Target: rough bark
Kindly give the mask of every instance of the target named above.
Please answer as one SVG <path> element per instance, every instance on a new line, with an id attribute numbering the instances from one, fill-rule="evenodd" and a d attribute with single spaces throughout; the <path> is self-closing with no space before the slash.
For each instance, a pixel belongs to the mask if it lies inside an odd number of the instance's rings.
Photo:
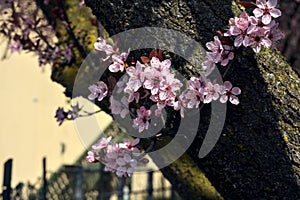
<path id="1" fill-rule="evenodd" d="M 202 160 L 197 157 L 200 145 L 203 139 L 207 126 L 210 108 L 206 106 L 201 113 L 201 125 L 199 129 L 197 138 L 184 156 L 179 161 L 161 170 L 164 174 L 174 185 L 181 196 L 185 199 L 216 199 L 222 196 L 226 199 L 300 199 L 300 148 L 299 143 L 300 121 L 300 80 L 298 76 L 289 65 L 284 57 L 278 51 L 264 50 L 259 55 L 254 55 L 250 49 L 241 49 L 237 54 L 225 78 L 230 80 L 242 89 L 240 97 L 241 103 L 237 106 L 228 106 L 226 122 L 221 137 L 212 152 Z M 230 17 L 233 17 L 237 10 L 234 2 L 220 0 L 212 1 L 208 0 L 202 1 L 193 0 L 189 1 L 180 0 L 176 1 L 165 0 L 161 1 L 131 0 L 126 1 L 120 0 L 107 1 L 93 0 L 85 0 L 87 4 L 107 31 L 111 35 L 133 28 L 152 26 L 170 28 L 184 33 L 203 44 L 212 40 L 217 30 L 223 31 L 227 24 Z M 210 195 L 204 192 L 211 187 L 204 180 L 211 182 L 214 188 L 209 191 Z"/>

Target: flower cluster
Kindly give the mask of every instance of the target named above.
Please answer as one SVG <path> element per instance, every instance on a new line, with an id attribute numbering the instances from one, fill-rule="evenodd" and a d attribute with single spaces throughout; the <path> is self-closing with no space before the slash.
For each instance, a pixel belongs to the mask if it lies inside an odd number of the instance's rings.
<path id="1" fill-rule="evenodd" d="M 61 107 L 58 108 L 56 112 L 55 117 L 57 120 L 60 126 L 65 120 L 73 120 L 77 118 L 78 118 L 79 114 L 79 113 L 81 110 L 81 109 L 77 103 L 75 106 L 71 106 L 71 110 L 66 111 Z"/>
<path id="2" fill-rule="evenodd" d="M 138 128 L 139 132 L 141 132 L 145 129 L 148 129 L 150 117 L 151 115 L 151 110 L 147 110 L 144 106 L 141 106 L 140 109 L 137 110 L 137 119 L 136 117 L 133 121 L 133 127 Z"/>
<path id="3" fill-rule="evenodd" d="M 103 38 L 99 37 L 97 41 L 94 45 L 95 50 L 99 51 L 100 52 L 104 52 L 105 54 L 105 58 L 102 58 L 103 61 L 109 60 L 110 58 L 113 63 L 109 66 L 109 70 L 112 72 L 115 72 L 124 71 L 125 67 L 125 62 L 129 54 L 129 49 L 127 53 L 125 52 L 120 53 L 122 54 L 118 54 L 118 48 L 115 47 L 115 48 L 111 45 L 106 43 L 106 42 Z"/>
<path id="4" fill-rule="evenodd" d="M 2 0 L 0 7 L 0 34 L 9 39 L 8 40 L 8 51 L 5 51 L 3 57 L 9 56 L 8 53 L 20 53 L 23 51 L 35 52 L 38 57 L 39 65 L 41 66 L 49 64 L 53 66 L 56 64 L 69 64 L 74 61 L 75 55 L 74 50 L 77 48 L 84 52 L 88 49 L 84 43 L 86 42 L 86 34 L 80 29 L 71 30 L 71 23 L 67 19 L 67 13 L 60 4 L 64 4 L 63 1 L 55 1 L 46 0 L 36 3 L 33 1 L 25 1 L 19 0 L 15 1 L 11 0 Z M 60 33 L 56 32 L 55 28 L 60 24 L 63 24 L 69 32 L 76 32 L 74 38 L 63 37 Z M 51 4 L 52 10 L 48 12 L 54 15 L 54 21 L 48 21 L 43 12 L 42 5 L 49 9 Z M 84 0 L 82 0 L 79 5 L 84 5 Z M 76 41 L 77 42 L 71 42 L 69 41 Z"/>
<path id="5" fill-rule="evenodd" d="M 274 47 L 277 42 L 282 38 L 282 34 L 278 29 L 278 25 L 273 18 L 278 18 L 282 13 L 276 8 L 277 0 L 257 0 L 255 4 L 247 2 L 239 2 L 239 4 L 253 9 L 254 16 L 250 16 L 244 11 L 239 16 L 229 20 L 229 27 L 226 33 L 219 33 L 222 37 L 215 36 L 213 41 L 207 43 L 206 61 L 202 62 L 202 67 L 205 71 L 205 77 L 191 77 L 188 83 L 187 89 L 182 89 L 183 84 L 177 79 L 171 69 L 171 60 L 163 60 L 161 51 L 151 51 L 149 58 L 141 55 L 141 61 L 132 62 L 134 65 L 129 66 L 127 60 L 130 50 L 121 53 L 117 47 L 107 43 L 103 38 L 99 37 L 97 41 L 94 45 L 95 50 L 104 53 L 103 61 L 109 60 L 111 63 L 108 68 L 110 72 L 115 73 L 120 72 L 124 74 L 121 80 L 116 83 L 116 93 L 125 93 L 126 95 L 119 99 L 111 95 L 113 87 L 107 86 L 105 82 L 101 81 L 88 87 L 91 93 L 88 97 L 91 100 L 96 100 L 100 101 L 108 96 L 110 104 L 111 113 L 125 118 L 130 113 L 133 118 L 133 126 L 140 132 L 148 129 L 152 115 L 160 116 L 162 110 L 167 106 L 172 108 L 180 113 L 183 118 L 185 109 L 198 108 L 201 103 L 206 104 L 218 100 L 223 103 L 228 101 L 233 104 L 239 104 L 238 96 L 241 92 L 240 88 L 232 86 L 229 81 L 225 81 L 223 85 L 216 84 L 206 78 L 218 64 L 226 67 L 234 57 L 234 51 L 241 46 L 247 47 L 251 47 L 255 52 L 259 52 L 262 46 L 267 47 Z M 68 63 L 72 60 L 72 54 L 71 46 L 62 50 L 56 48 L 45 53 L 40 52 L 40 63 L 46 63 L 62 55 Z M 64 119 L 68 119 L 68 113 L 59 108 L 56 117 L 61 125 Z M 21 41 L 15 41 L 10 44 L 12 52 L 20 52 L 23 48 Z M 147 109 L 152 105 L 143 105 L 143 99 L 151 100 L 155 104 L 157 104 L 157 108 L 154 113 Z M 136 108 L 132 108 L 133 103 L 136 103 Z M 25 20 L 29 23 L 33 20 Z M 129 112 L 129 103 L 131 107 Z"/>
<path id="6" fill-rule="evenodd" d="M 102 81 L 99 81 L 96 86 L 95 84 L 94 84 L 90 86 L 89 86 L 88 90 L 89 89 L 91 93 L 88 97 L 88 99 L 93 100 L 95 100 L 97 98 L 98 101 L 100 101 L 105 97 L 106 97 L 108 93 L 108 89 L 106 84 Z"/>
<path id="7" fill-rule="evenodd" d="M 134 168 L 138 166 L 139 163 L 144 164 L 148 163 L 148 159 L 144 158 L 141 153 L 141 150 L 137 146 L 139 142 L 139 139 L 129 140 L 131 139 L 124 138 L 122 143 L 117 143 L 111 144 L 112 137 L 111 136 L 107 138 L 103 137 L 95 144 L 91 146 L 93 150 L 88 152 L 86 159 L 89 163 L 101 162 L 105 163 L 105 171 L 110 171 L 116 173 L 116 175 L 120 177 L 123 176 L 130 176 L 134 173 Z"/>
<path id="8" fill-rule="evenodd" d="M 179 110 L 182 118 L 184 117 L 184 108 L 198 108 L 201 102 L 205 104 L 215 101 L 219 99 L 221 103 L 226 103 L 229 98 L 229 102 L 237 106 L 239 103 L 238 97 L 235 96 L 241 93 L 240 88 L 236 87 L 232 87 L 231 81 L 224 81 L 224 85 L 214 84 L 209 80 L 204 77 L 200 76 L 199 78 L 195 77 L 191 77 L 188 83 L 189 87 L 178 97 L 178 101 L 174 105 L 174 109 Z"/>
<path id="9" fill-rule="evenodd" d="M 273 18 L 277 18 L 281 15 L 281 11 L 279 9 L 275 8 L 277 4 L 277 0 L 270 0 L 266 2 L 266 0 L 257 0 L 254 5 L 255 9 L 253 11 L 254 16 L 249 16 L 245 11 L 241 13 L 239 17 L 231 18 L 229 21 L 229 28 L 227 32 L 221 34 L 223 38 L 220 40 L 218 36 L 214 36 L 214 41 L 206 43 L 206 47 L 210 50 L 206 53 L 206 61 L 202 65 L 208 76 L 215 67 L 215 63 L 219 63 L 223 66 L 227 65 L 229 60 L 233 60 L 234 56 L 233 50 L 241 46 L 247 47 L 250 46 L 253 50 L 256 53 L 260 52 L 262 46 L 268 48 L 274 48 L 277 43 L 283 36 L 282 32 L 278 30 L 278 25 Z M 249 3 L 240 2 L 240 4 L 249 5 Z"/>
<path id="10" fill-rule="evenodd" d="M 152 50 L 149 57 L 142 56 L 138 60 L 131 62 L 127 60 L 130 51 L 119 53 L 119 49 L 108 44 L 100 37 L 94 45 L 96 50 L 104 53 L 104 61 L 110 59 L 111 63 L 108 68 L 111 73 L 123 73 L 121 79 L 114 85 L 116 93 L 126 94 L 119 99 L 113 93 L 111 85 L 107 86 L 103 81 L 89 87 L 91 94 L 87 97 L 91 100 L 97 99 L 99 101 L 106 97 L 109 97 L 111 113 L 125 118 L 129 113 L 132 120 L 132 126 L 137 129 L 140 133 L 148 129 L 152 117 L 158 117 L 162 115 L 162 110 L 167 107 L 179 111 L 182 118 L 185 117 L 185 109 L 199 108 L 201 104 L 207 104 L 213 101 L 219 101 L 223 103 L 229 102 L 235 105 L 240 104 L 237 95 L 241 94 L 241 89 L 238 87 L 234 87 L 230 81 L 225 81 L 222 85 L 208 79 L 210 74 L 218 64 L 222 66 L 227 66 L 234 57 L 234 51 L 241 46 L 250 47 L 257 53 L 261 50 L 261 47 L 272 48 L 282 38 L 282 34 L 278 29 L 278 24 L 271 18 L 278 18 L 282 13 L 276 8 L 277 0 L 257 0 L 256 4 L 245 2 L 240 4 L 249 5 L 253 6 L 253 10 L 254 16 L 249 16 L 246 12 L 242 12 L 239 17 L 231 18 L 229 22 L 229 27 L 226 33 L 220 33 L 221 37 L 215 36 L 213 41 L 206 43 L 207 50 L 206 59 L 202 64 L 202 68 L 206 73 L 197 77 L 191 77 L 185 85 L 177 78 L 171 67 L 171 60 L 167 59 L 163 59 L 162 51 Z M 139 140 L 137 139 L 132 142 L 126 140 L 122 143 L 109 145 L 111 137 L 107 138 L 103 138 L 96 144 L 91 147 L 95 150 L 88 152 L 87 161 L 92 162 L 103 161 L 106 165 L 106 170 L 116 172 L 117 176 L 131 175 L 135 166 L 137 165 L 135 154 L 140 154 L 139 149 L 135 147 Z M 154 112 L 148 108 L 156 103 L 157 107 Z"/>
<path id="11" fill-rule="evenodd" d="M 199 107 L 200 102 L 207 103 L 221 99 L 219 100 L 223 103 L 227 102 L 228 97 L 230 102 L 236 105 L 240 102 L 236 96 L 234 96 L 240 94 L 240 88 L 235 89 L 229 96 L 228 88 L 226 84 L 222 85 L 214 84 L 209 80 L 201 76 L 198 78 L 192 76 L 188 82 L 188 88 L 182 92 L 182 87 L 183 85 L 180 80 L 175 77 L 175 75 L 171 69 L 171 60 L 168 59 L 164 60 L 155 56 L 147 60 L 143 63 L 137 61 L 135 66 L 126 67 L 125 63 L 128 53 L 121 53 L 120 56 L 125 55 L 124 60 L 118 62 L 118 67 L 113 67 L 117 65 L 114 57 L 119 56 L 118 49 L 114 49 L 111 45 L 107 44 L 102 38 L 98 38 L 97 42 L 94 45 L 97 51 L 105 53 L 105 58 L 102 60 L 107 60 L 111 58 L 113 63 L 108 68 L 110 72 L 114 73 L 122 71 L 126 72 L 121 79 L 116 85 L 116 92 L 128 94 L 119 100 L 116 97 L 110 96 L 110 107 L 112 114 L 118 114 L 124 119 L 129 112 L 128 104 L 135 102 L 139 108 L 135 109 L 136 116 L 133 120 L 133 127 L 137 129 L 141 132 L 148 129 L 151 119 L 152 114 L 157 117 L 161 115 L 161 112 L 166 106 L 171 107 L 175 110 L 180 110 L 181 117 L 184 117 L 184 110 L 187 108 Z M 91 100 L 98 98 L 97 100 L 100 101 L 113 91 L 109 91 L 108 86 L 103 81 L 99 81 L 96 85 L 91 85 L 89 88 L 91 94 L 87 97 Z M 158 106 L 154 113 L 147 109 L 147 105 L 140 105 L 145 97 Z M 210 55 L 219 59 L 217 55 Z M 232 84 L 228 80 L 226 83 Z M 214 46 L 212 42 L 210 46 Z"/>

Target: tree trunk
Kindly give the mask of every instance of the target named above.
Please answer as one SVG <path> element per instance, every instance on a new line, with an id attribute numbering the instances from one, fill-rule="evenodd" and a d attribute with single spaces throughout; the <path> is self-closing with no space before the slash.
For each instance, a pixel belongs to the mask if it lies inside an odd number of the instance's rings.
<path id="1" fill-rule="evenodd" d="M 229 69 L 224 80 L 229 80 L 242 89 L 242 93 L 239 97 L 241 103 L 237 106 L 228 105 L 226 122 L 219 140 L 217 144 L 209 155 L 202 159 L 198 158 L 199 147 L 202 143 L 209 119 L 210 107 L 206 106 L 201 112 L 201 124 L 196 138 L 190 148 L 179 160 L 162 170 L 164 174 L 170 181 L 184 199 L 300 199 L 300 148 L 299 144 L 300 122 L 300 80 L 298 76 L 289 65 L 284 57 L 278 51 L 264 50 L 256 56 L 250 49 L 240 49 Z M 140 0 L 136 1 L 130 0 L 126 1 L 120 0 L 103 1 L 97 0 L 85 0 L 88 5 L 109 34 L 113 35 L 129 29 L 149 26 L 162 27 L 177 30 L 191 37 L 203 45 L 207 42 L 212 40 L 218 30 L 224 32 L 230 18 L 239 12 L 234 2 L 221 0 L 212 1 L 208 0 L 202 1 L 196 0 L 186 1 L 182 0 L 174 1 L 165 0 L 161 1 Z M 196 75 L 197 69 L 192 69 Z"/>

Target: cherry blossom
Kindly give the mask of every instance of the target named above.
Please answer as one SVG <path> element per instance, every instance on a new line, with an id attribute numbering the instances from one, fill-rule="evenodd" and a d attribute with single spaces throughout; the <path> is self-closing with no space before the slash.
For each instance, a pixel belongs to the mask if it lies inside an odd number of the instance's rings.
<path id="1" fill-rule="evenodd" d="M 116 170 L 116 175 L 120 177 L 121 177 L 126 174 L 129 176 L 131 176 L 133 173 L 134 169 L 137 165 L 137 160 L 133 158 L 128 154 L 124 154 L 124 155 L 117 158 L 116 161 L 116 162 L 118 166 Z"/>
<path id="2" fill-rule="evenodd" d="M 224 50 L 221 56 L 221 63 L 219 63 L 223 66 L 229 65 L 228 64 L 231 59 L 232 61 L 234 57 L 234 55 L 233 50 L 235 49 L 231 46 L 227 45 L 223 45 Z"/>
<path id="3" fill-rule="evenodd" d="M 137 62 L 135 67 L 128 67 L 126 70 L 126 71 L 129 76 L 129 80 L 125 89 L 126 91 L 126 88 L 131 88 L 131 90 L 135 92 L 138 91 L 141 86 L 142 86 L 145 79 L 144 70 L 145 66 L 138 61 Z"/>
<path id="4" fill-rule="evenodd" d="M 59 107 L 56 112 L 55 117 L 56 118 L 58 123 L 59 123 L 59 126 L 62 124 L 67 117 L 68 113 L 67 115 L 67 111 L 66 113 L 63 108 Z"/>
<path id="5" fill-rule="evenodd" d="M 256 7 L 253 12 L 255 16 L 249 16 L 246 12 L 242 12 L 238 17 L 230 18 L 228 31 L 224 33 L 219 32 L 219 36 L 215 36 L 212 41 L 206 43 L 207 51 L 205 60 L 200 65 L 205 72 L 205 76 L 191 77 L 187 83 L 186 89 L 182 89 L 183 83 L 176 77 L 171 68 L 171 60 L 165 59 L 164 61 L 161 50 L 159 55 L 153 54 L 156 50 L 152 50 L 149 57 L 141 56 L 142 64 L 138 60 L 134 60 L 135 65 L 127 67 L 126 63 L 130 51 L 119 54 L 118 50 L 109 45 L 100 37 L 94 46 L 96 50 L 104 52 L 107 56 L 106 60 L 110 57 L 112 63 L 109 67 L 110 72 L 116 73 L 125 71 L 125 77 L 117 83 L 117 93 L 125 93 L 121 100 L 116 100 L 112 95 L 110 98 L 110 107 L 112 114 L 117 114 L 124 118 L 129 112 L 128 107 L 130 103 L 131 115 L 136 109 L 136 117 L 133 121 L 133 127 L 138 129 L 140 133 L 149 128 L 152 113 L 159 118 L 164 108 L 172 108 L 176 111 L 180 112 L 180 116 L 184 118 L 185 109 L 198 108 L 201 103 L 205 104 L 218 100 L 222 103 L 230 102 L 235 105 L 240 104 L 237 95 L 241 94 L 241 89 L 238 87 L 233 87 L 230 81 L 225 81 L 223 85 L 217 84 L 207 78 L 212 72 L 218 64 L 222 66 L 228 66 L 230 60 L 234 60 L 234 53 L 240 46 L 251 47 L 255 53 L 259 53 L 262 47 L 271 48 L 284 36 L 278 29 L 278 24 L 272 18 L 278 18 L 282 13 L 276 8 L 277 0 L 256 0 Z M 88 162 L 96 162 L 103 161 L 105 164 L 105 170 L 114 172 L 119 176 L 131 176 L 138 163 L 146 163 L 149 161 L 145 158 L 140 158 L 141 152 L 137 146 L 140 140 L 139 139 L 131 140 L 125 138 L 122 143 L 109 144 L 111 139 L 100 139 L 94 148 L 94 151 L 88 152 L 87 159 Z M 98 85 L 89 86 L 89 90 L 93 93 L 88 98 L 94 99 L 98 97 L 101 99 L 107 95 L 107 88 L 104 83 L 100 85 L 98 81 Z M 157 108 L 154 113 L 146 108 L 151 106 L 156 103 Z M 64 111 L 60 110 L 58 115 L 60 120 L 64 120 Z M 240 5 L 248 5 L 253 9 L 254 4 L 249 4 L 244 2 Z"/>
<path id="6" fill-rule="evenodd" d="M 112 72 L 124 71 L 125 67 L 125 63 L 124 63 L 126 60 L 129 54 L 129 51 L 128 53 L 124 52 L 119 55 L 115 54 L 112 55 L 112 59 L 114 63 L 109 66 L 109 70 Z"/>
<path id="7" fill-rule="evenodd" d="M 200 103 L 204 100 L 204 96 L 206 92 L 205 89 L 205 83 L 203 78 L 202 77 L 198 78 L 194 77 L 191 77 L 188 83 L 189 85 L 188 91 L 186 92 L 185 96 L 188 102 L 187 103 L 187 108 L 193 108 L 194 106 L 197 108 L 198 108 Z"/>
<path id="8" fill-rule="evenodd" d="M 10 46 L 11 53 L 15 53 L 16 52 L 21 53 L 21 52 L 23 48 L 23 46 L 21 42 L 19 41 L 21 40 L 16 40 L 18 41 L 11 42 L 9 48 Z"/>
<path id="9" fill-rule="evenodd" d="M 95 156 L 95 153 L 92 151 L 88 151 L 88 153 L 86 154 L 88 154 L 86 158 L 87 162 L 92 163 L 98 162 L 97 161 L 97 160 Z"/>
<path id="10" fill-rule="evenodd" d="M 148 129 L 151 113 L 151 110 L 147 110 L 144 106 L 141 106 L 137 111 L 137 116 L 133 121 L 133 126 L 134 128 L 138 128 L 138 131 L 141 132 L 146 129 Z"/>
<path id="11" fill-rule="evenodd" d="M 106 41 L 101 37 L 100 37 L 96 40 L 98 41 L 94 43 L 94 46 L 95 50 L 102 52 L 103 52 L 107 55 L 106 56 L 103 60 L 104 61 L 110 58 L 110 56 L 116 52 L 118 50 L 114 50 L 112 46 L 108 44 L 106 44 Z"/>
<path id="12" fill-rule="evenodd" d="M 67 117 L 71 120 L 75 120 L 74 119 L 78 118 L 79 114 L 79 113 L 81 110 L 81 108 L 79 108 L 79 104 L 78 103 L 74 106 L 71 106 L 72 109 L 67 112 L 69 117 Z"/>
<path id="13" fill-rule="evenodd" d="M 61 107 L 58 107 L 57 111 L 56 109 L 55 119 L 56 117 L 58 124 L 59 122 L 59 126 L 66 120 L 74 120 L 78 118 L 79 116 L 79 112 L 80 112 L 82 108 L 79 108 L 79 104 L 78 103 L 74 106 L 72 106 L 70 107 L 72 108 L 67 111 L 63 110 L 65 109 Z"/>
<path id="14" fill-rule="evenodd" d="M 283 33 L 279 30 L 278 26 L 279 26 L 278 22 L 277 24 L 273 19 L 269 25 L 267 25 L 271 28 L 270 29 L 267 33 L 268 40 L 269 39 L 272 43 L 272 44 L 271 48 L 275 48 L 276 44 L 283 38 Z"/>
<path id="15" fill-rule="evenodd" d="M 272 46 L 272 42 L 265 33 L 265 29 L 264 28 L 260 28 L 250 34 L 250 44 L 254 52 L 256 53 L 260 52 L 262 46 L 266 47 L 268 48 Z"/>
<path id="16" fill-rule="evenodd" d="M 102 81 L 99 81 L 97 85 L 94 84 L 90 86 L 89 86 L 88 90 L 89 89 L 91 93 L 88 97 L 90 100 L 95 100 L 93 99 L 99 98 L 96 100 L 100 101 L 105 97 L 107 96 L 108 92 L 108 88 L 106 84 Z"/>
<path id="17" fill-rule="evenodd" d="M 219 97 L 220 85 L 218 84 L 212 84 L 211 82 L 207 82 L 205 88 L 206 93 L 205 97 L 203 101 L 203 103 L 210 103 L 213 99 L 214 101 L 217 100 Z"/>
<path id="18" fill-rule="evenodd" d="M 203 71 L 204 69 L 205 75 L 207 78 L 212 72 L 215 68 L 216 66 L 215 62 L 214 62 L 210 60 L 207 60 L 205 61 L 201 64 Z"/>
<path id="19" fill-rule="evenodd" d="M 221 42 L 217 36 L 214 36 L 214 41 L 213 41 L 206 43 L 206 47 L 212 52 L 207 52 L 207 54 L 206 54 L 209 60 L 213 61 L 215 63 L 221 62 L 220 61 L 222 57 L 222 54 L 224 50 L 223 46 L 222 46 Z"/>
<path id="20" fill-rule="evenodd" d="M 225 81 L 223 86 L 222 86 L 220 90 L 220 94 L 222 95 L 220 98 L 220 102 L 223 103 L 227 102 L 229 98 L 229 100 L 232 104 L 237 105 L 239 104 L 239 100 L 237 96 L 236 98 L 236 95 L 239 95 L 241 92 L 240 88 L 236 87 L 232 87 L 232 86 L 231 82 L 227 81 Z"/>
<path id="21" fill-rule="evenodd" d="M 277 0 L 268 0 L 266 3 L 266 0 L 257 0 L 256 2 L 257 8 L 254 9 L 253 12 L 256 18 L 262 18 L 262 20 L 263 24 L 267 25 L 271 22 L 272 18 L 279 18 L 277 17 L 281 16 L 281 12 L 279 9 L 275 8 L 277 4 Z"/>
<path id="22" fill-rule="evenodd" d="M 85 0 L 81 0 L 81 3 L 80 1 L 79 6 L 81 6 L 81 7 L 85 5 Z"/>
<path id="23" fill-rule="evenodd" d="M 133 150 L 134 147 L 138 145 L 137 144 L 141 141 L 139 140 L 141 139 L 137 138 L 133 140 L 127 139 L 129 138 L 124 138 L 123 141 L 122 145 L 121 143 L 120 146 L 122 148 L 128 148 L 129 150 Z"/>
<path id="24" fill-rule="evenodd" d="M 235 36 L 234 42 L 234 46 L 236 47 L 240 47 L 242 44 L 246 47 L 250 45 L 250 41 L 249 34 L 255 29 L 258 22 L 256 18 L 252 16 L 249 17 L 247 13 L 246 12 L 242 12 L 239 17 L 231 18 L 230 21 L 230 26 L 229 30 L 225 33 L 223 34 L 226 36 Z"/>
<path id="25" fill-rule="evenodd" d="M 185 95 L 183 92 L 178 98 L 178 100 L 173 103 L 174 110 L 179 110 L 180 112 L 181 117 L 184 118 L 184 111 L 187 106 L 187 101 L 185 97 Z"/>
<path id="26" fill-rule="evenodd" d="M 216 63 L 220 63 L 222 66 L 226 66 L 228 64 L 229 60 L 231 60 L 234 58 L 233 47 L 232 47 L 228 45 L 223 45 L 217 36 L 215 36 L 213 41 L 206 43 L 207 48 L 211 51 L 206 52 L 206 56 L 208 61 L 203 65 L 205 68 L 206 70 L 208 66 L 211 69 L 209 70 L 213 70 L 213 66 L 212 62 Z"/>
<path id="27" fill-rule="evenodd" d="M 72 52 L 71 48 L 66 48 L 61 52 L 64 57 L 67 61 L 67 63 L 70 63 L 71 60 L 73 55 L 72 56 Z"/>
<path id="28" fill-rule="evenodd" d="M 111 96 L 110 99 L 110 105 L 111 113 L 114 114 L 119 115 L 122 117 L 120 118 L 125 118 L 128 113 L 129 113 L 128 106 L 128 100 L 124 95 L 121 100 L 122 101 L 119 101 L 115 100 L 113 96 Z"/>
<path id="29" fill-rule="evenodd" d="M 135 100 L 137 104 L 139 102 L 140 98 L 140 92 L 135 92 L 132 88 L 128 87 L 127 86 L 124 90 L 125 93 L 129 94 L 128 99 L 128 101 L 129 103 L 134 101 Z"/>
<path id="30" fill-rule="evenodd" d="M 138 166 L 138 164 L 145 164 L 149 162 L 149 160 L 141 156 L 141 152 L 136 146 L 140 141 L 138 138 L 133 140 L 126 138 L 123 139 L 123 143 L 117 143 L 111 144 L 111 136 L 107 138 L 104 137 L 99 140 L 93 147 L 95 146 L 92 151 L 88 151 L 87 155 L 86 160 L 91 163 L 98 162 L 103 162 L 105 165 L 104 171 L 108 171 L 115 172 L 118 177 L 126 176 L 130 176 L 134 173 L 134 168 Z"/>
<path id="31" fill-rule="evenodd" d="M 96 144 L 92 145 L 92 148 L 95 150 L 100 150 L 107 147 L 110 142 L 112 138 L 112 136 L 111 136 L 107 138 L 104 137 L 99 140 Z"/>
<path id="32" fill-rule="evenodd" d="M 123 80 L 118 81 L 117 84 L 117 91 L 116 91 L 118 94 L 124 91 L 125 88 L 127 84 L 129 77 L 126 75 L 124 75 L 122 79 Z"/>

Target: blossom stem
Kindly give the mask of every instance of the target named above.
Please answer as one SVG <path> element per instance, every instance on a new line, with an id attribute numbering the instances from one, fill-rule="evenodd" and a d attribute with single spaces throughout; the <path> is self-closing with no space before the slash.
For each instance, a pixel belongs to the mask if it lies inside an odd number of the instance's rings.
<path id="1" fill-rule="evenodd" d="M 100 113 L 102 110 L 101 109 L 94 112 L 92 112 L 82 111 L 86 114 L 84 115 L 78 115 L 78 117 L 86 117 L 91 116 L 95 114 Z"/>

